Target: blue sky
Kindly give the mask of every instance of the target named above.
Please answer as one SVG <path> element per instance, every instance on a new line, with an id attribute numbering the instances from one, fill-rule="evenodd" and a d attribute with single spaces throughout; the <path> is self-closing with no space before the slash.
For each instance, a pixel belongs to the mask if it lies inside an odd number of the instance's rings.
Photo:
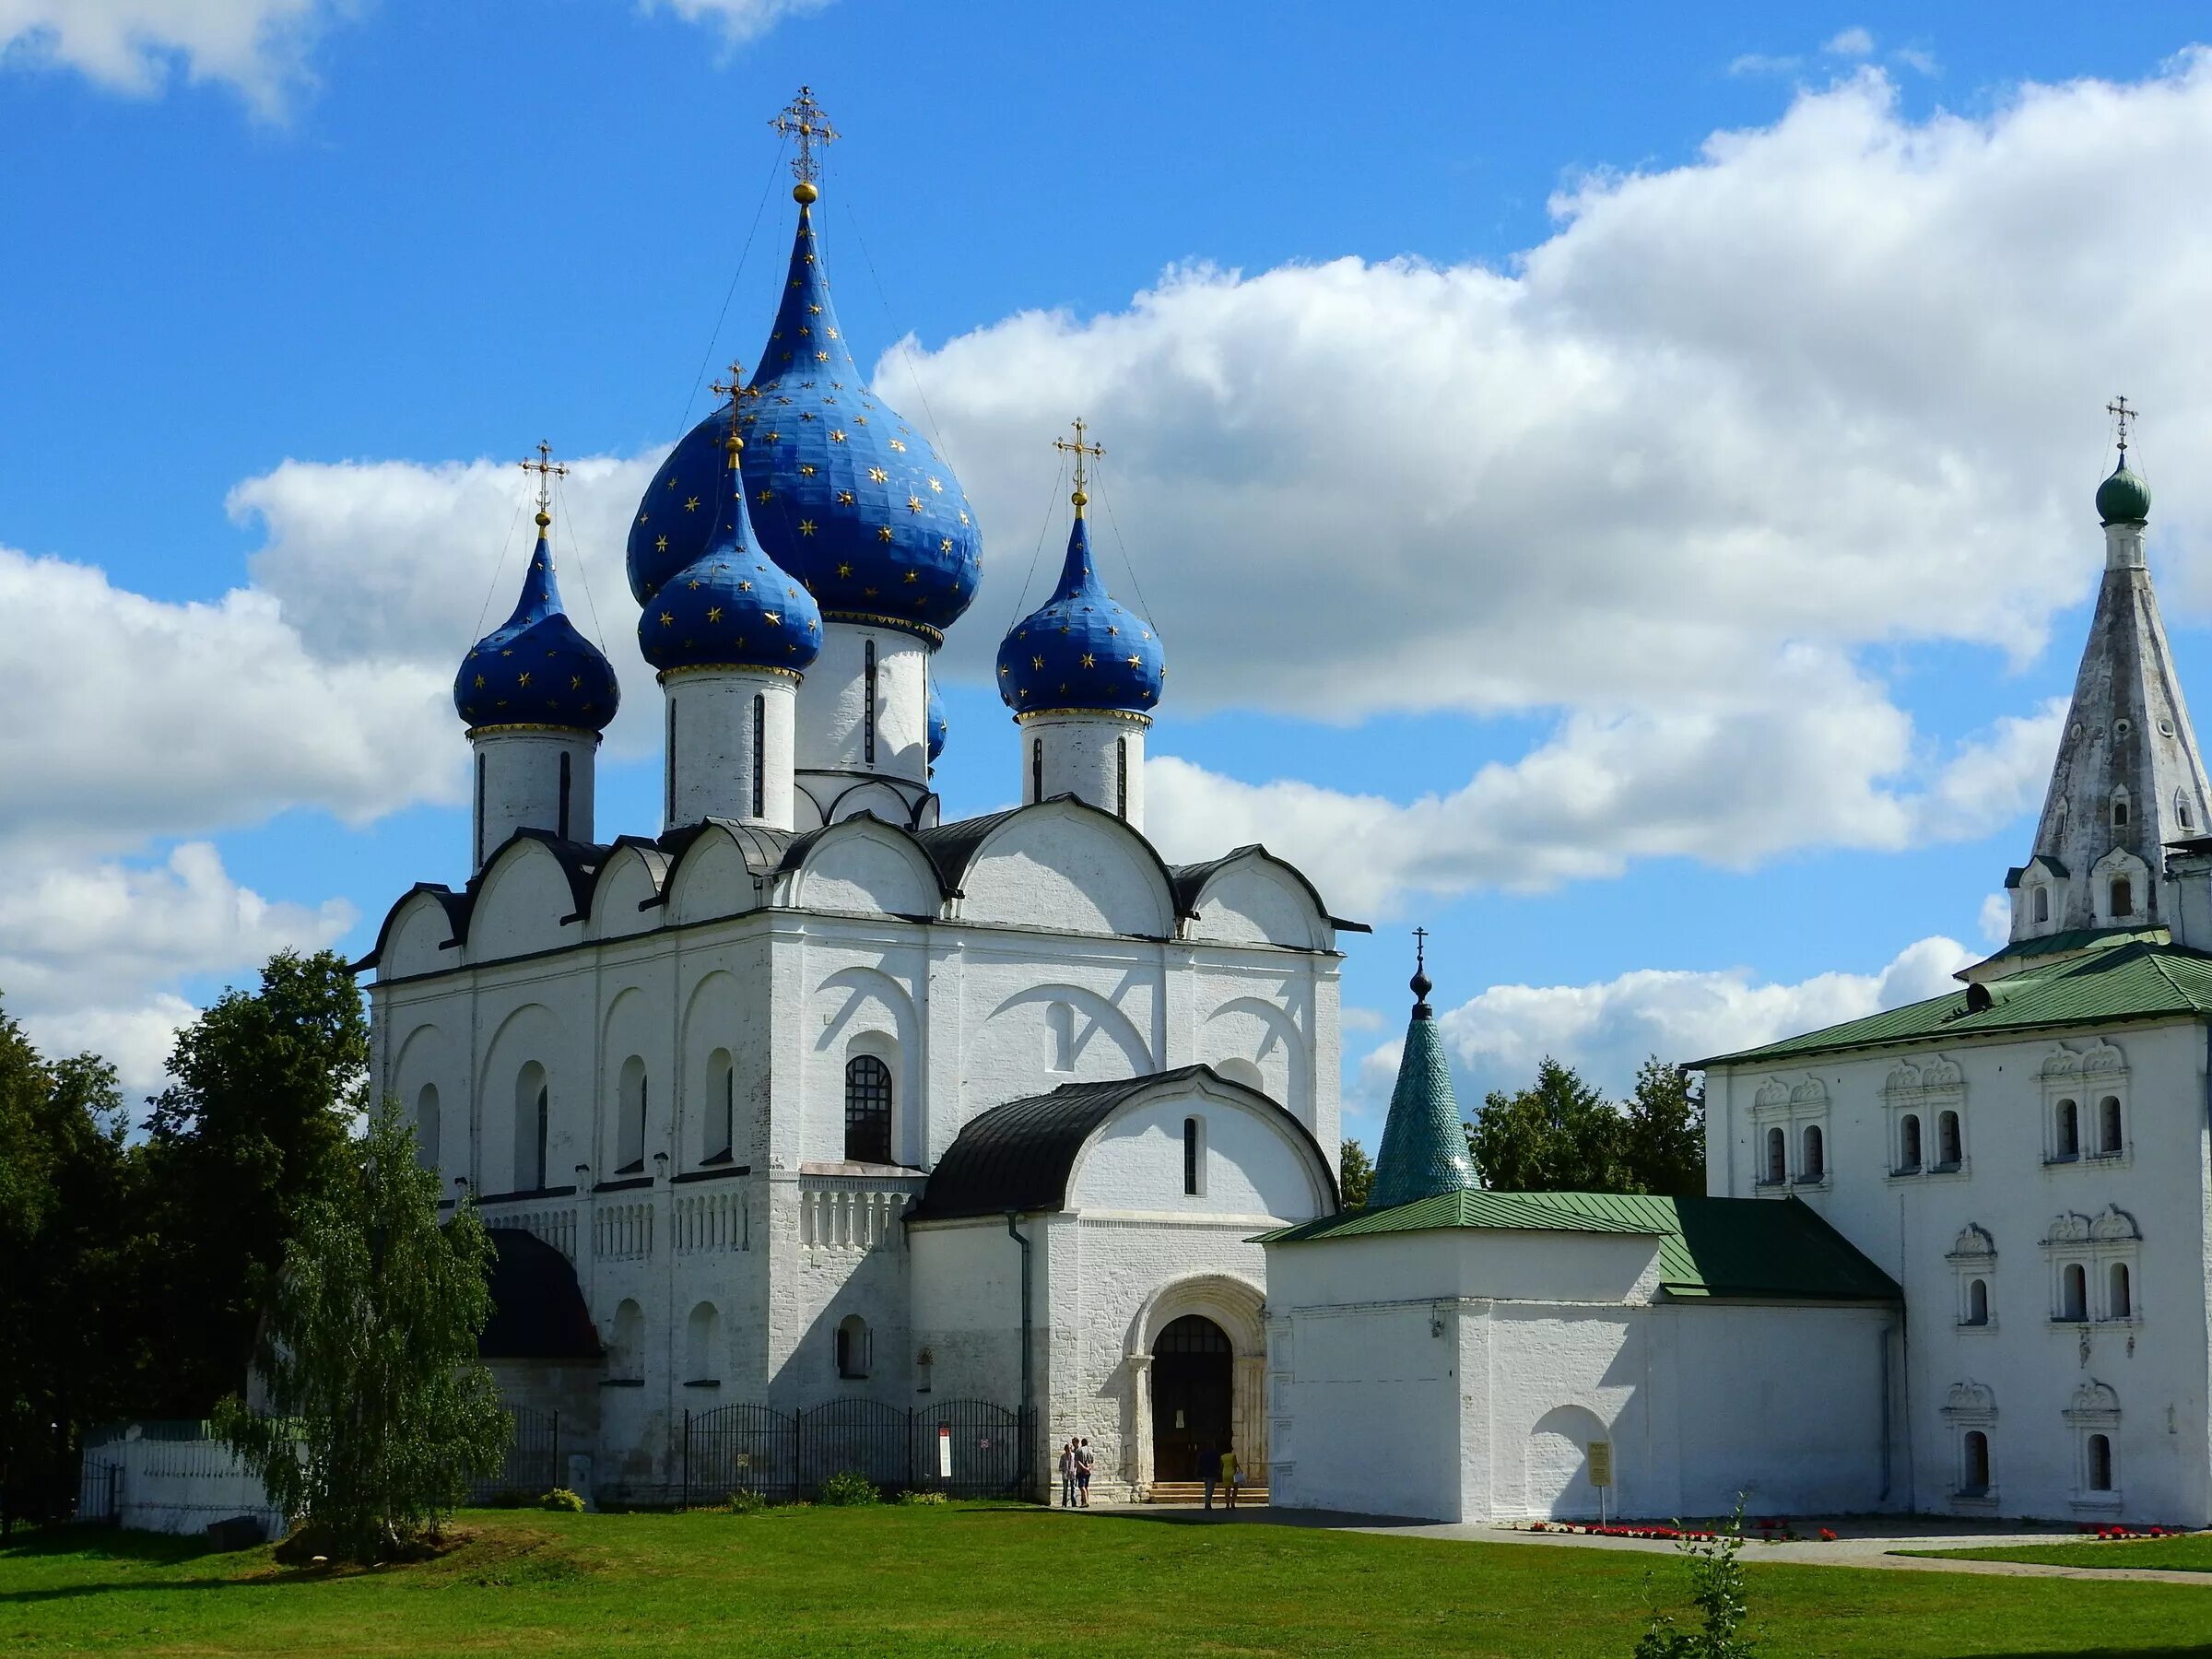
<path id="1" fill-rule="evenodd" d="M 938 782 L 956 815 L 1011 798 L 1016 750 L 983 666 L 1054 521 L 1054 431 L 1086 412 L 1108 444 L 1109 580 L 1141 582 L 1173 669 L 1154 746 L 1156 831 L 1179 854 L 1250 826 L 1380 930 L 1349 945 L 1347 1085 L 1369 1100 L 1405 1006 L 1406 928 L 1429 925 L 1465 1090 L 1516 1079 L 1554 1049 L 1616 1084 L 1649 1047 L 1675 1058 L 1930 991 L 1984 942 L 1983 904 L 2024 848 L 2100 557 L 2088 495 L 2110 459 L 2103 402 L 2123 390 L 2150 409 L 2140 451 L 2161 493 L 2152 547 L 2186 683 L 2209 684 L 2207 503 L 2185 499 L 2212 421 L 2194 335 L 2212 270 L 2174 207 L 2212 157 L 2212 88 L 2183 7 L 1860 6 L 1822 18 L 1760 6 L 1123 6 L 1062 15 L 1031 6 L 560 1 L 528 9 L 307 0 L 33 0 L 1 51 L 0 228 L 0 665 L 24 692 L 0 812 L 0 989 L 44 1041 L 106 1048 L 146 1087 L 174 1020 L 285 939 L 364 948 L 397 891 L 465 875 L 461 738 L 441 683 L 516 577 L 512 463 L 541 436 L 584 463 L 571 486 L 570 607 L 617 645 L 634 624 L 612 538 L 653 457 L 707 407 L 700 370 L 758 350 L 791 229 L 771 114 L 807 81 L 840 124 L 821 219 L 846 328 L 894 401 L 938 434 L 983 514 L 986 583 L 945 659 L 955 735 Z M 655 827 L 658 776 L 641 736 L 616 728 L 603 774 L 602 832 Z M 633 713 L 654 700 L 643 665 L 618 654 Z"/>

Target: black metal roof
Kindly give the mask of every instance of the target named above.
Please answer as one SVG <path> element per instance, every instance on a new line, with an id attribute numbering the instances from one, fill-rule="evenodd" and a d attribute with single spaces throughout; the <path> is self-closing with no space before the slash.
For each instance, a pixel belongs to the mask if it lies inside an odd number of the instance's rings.
<path id="1" fill-rule="evenodd" d="M 496 1253 L 490 1277 L 493 1311 L 477 1342 L 479 1357 L 511 1359 L 597 1359 L 604 1352 L 571 1263 L 558 1249 L 524 1230 L 496 1227 L 487 1230 Z"/>
<path id="2" fill-rule="evenodd" d="M 1139 1094 L 1200 1078 L 1271 1112 L 1310 1149 L 1318 1167 L 1327 1172 L 1328 1161 L 1304 1124 L 1264 1094 L 1220 1077 L 1210 1065 L 1201 1064 L 1107 1082 L 1066 1084 L 1046 1094 L 1009 1101 L 971 1119 L 935 1166 L 910 1219 L 921 1221 L 1018 1212 L 1045 1212 L 1064 1209 L 1074 1161 L 1087 1141 L 1117 1110 Z M 1331 1177 L 1329 1205 L 1337 1201 Z"/>

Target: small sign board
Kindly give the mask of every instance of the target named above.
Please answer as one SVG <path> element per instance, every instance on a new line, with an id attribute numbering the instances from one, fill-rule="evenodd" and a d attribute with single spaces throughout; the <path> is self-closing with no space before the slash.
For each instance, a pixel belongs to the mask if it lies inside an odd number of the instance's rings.
<path id="1" fill-rule="evenodd" d="M 938 1473 L 941 1478 L 949 1479 L 952 1475 L 952 1455 L 951 1432 L 948 1426 L 941 1426 L 938 1430 L 937 1444 Z"/>
<path id="2" fill-rule="evenodd" d="M 1588 1443 L 1587 1452 L 1590 1483 L 1594 1488 L 1607 1488 L 1613 1484 L 1613 1447 L 1607 1441 L 1594 1441 Z"/>

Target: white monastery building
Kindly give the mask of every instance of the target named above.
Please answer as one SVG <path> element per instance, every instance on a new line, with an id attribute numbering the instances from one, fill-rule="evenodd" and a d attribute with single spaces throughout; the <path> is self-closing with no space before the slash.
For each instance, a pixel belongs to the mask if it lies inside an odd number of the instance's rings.
<path id="1" fill-rule="evenodd" d="M 1001 645 L 998 687 L 1016 721 L 1021 806 L 981 818 L 946 818 L 930 780 L 946 732 L 932 685 L 933 655 L 977 589 L 980 536 L 950 467 L 862 378 L 840 327 L 812 218 L 820 112 L 801 95 L 796 229 L 782 299 L 755 375 L 676 446 L 639 503 L 627 550 L 641 643 L 665 700 L 665 821 L 637 833 L 604 834 L 593 810 L 594 751 L 620 696 L 611 667 L 560 611 L 541 489 L 538 540 L 514 614 L 467 655 L 454 690 L 475 755 L 474 870 L 463 890 L 419 885 L 390 911 L 371 956 L 375 1086 L 410 1112 L 422 1154 L 495 1230 L 497 1314 L 482 1343 L 511 1404 L 558 1426 L 563 1473 L 610 1497 L 807 1482 L 849 1462 L 890 1481 L 951 1454 L 933 1431 L 959 1434 L 958 1477 L 1019 1471 L 1018 1413 L 1028 1413 L 1031 1478 L 1070 1433 L 1090 1438 L 1101 1496 L 1194 1476 L 1202 1441 L 1266 1465 L 1261 1231 L 1337 1209 L 1339 927 L 1301 874 L 1254 846 L 1171 867 L 1144 836 L 1143 744 L 1165 671 L 1154 628 L 1107 594 L 1090 559 L 1081 425 L 1072 530 L 1057 588 Z"/>
<path id="2" fill-rule="evenodd" d="M 1100 585 L 1088 544 L 1085 431 L 1076 428 L 1074 518 L 1059 583 L 997 653 L 1021 806 L 947 818 L 930 780 L 947 735 L 933 687 L 934 654 L 977 592 L 981 539 L 956 477 L 929 441 L 865 384 L 839 324 L 810 212 L 824 124 L 805 92 L 785 116 L 800 182 L 788 278 L 756 372 L 674 448 L 644 493 L 628 535 L 628 575 L 665 711 L 664 821 L 608 835 L 594 818 L 594 754 L 621 694 L 611 666 L 560 610 L 541 488 L 538 539 L 513 616 L 469 652 L 454 685 L 476 764 L 471 874 L 463 888 L 418 885 L 389 912 L 371 955 L 375 1087 L 410 1112 L 422 1155 L 494 1230 L 496 1313 L 481 1345 L 520 1420 L 555 1425 L 564 1480 L 612 1499 L 806 1486 L 838 1468 L 994 1489 L 1041 1486 L 1068 1435 L 1089 1437 L 1101 1497 L 1152 1494 L 1229 1446 L 1281 1503 L 1458 1520 L 1590 1515 L 1893 1510 L 2212 1524 L 2212 801 L 2143 561 L 2149 494 L 2124 462 L 2099 490 L 2107 570 L 2032 858 L 2011 875 L 2013 939 L 1948 996 L 1707 1062 L 1708 1196 L 1485 1193 L 1472 1170 L 1423 975 L 1369 1204 L 1338 1202 L 1339 923 L 1300 873 L 1255 846 L 1170 866 L 1144 835 L 1144 741 L 1166 672 L 1155 629 Z"/>
<path id="3" fill-rule="evenodd" d="M 2030 863 L 2010 872 L 2012 938 L 1948 995 L 1705 1062 L 1708 1197 L 1476 1191 L 1422 979 L 1369 1206 L 1266 1234 L 1273 1494 L 1277 1502 L 1460 1519 L 1680 1515 L 1724 1513 L 1739 1493 L 1754 1513 L 1877 1511 L 2212 1525 L 2212 835 L 2208 788 L 2144 560 L 2149 492 L 2126 465 L 2124 426 L 2120 465 L 2097 492 L 2107 552 L 2094 619 Z"/>

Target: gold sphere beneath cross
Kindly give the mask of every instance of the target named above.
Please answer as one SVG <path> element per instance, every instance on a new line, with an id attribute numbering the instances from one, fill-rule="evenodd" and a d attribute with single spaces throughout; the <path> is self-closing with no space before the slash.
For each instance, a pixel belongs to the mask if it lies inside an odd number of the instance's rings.
<path id="1" fill-rule="evenodd" d="M 551 522 L 548 514 L 541 509 L 535 516 L 535 524 L 541 531 L 547 528 Z"/>
<path id="2" fill-rule="evenodd" d="M 818 189 L 812 182 L 802 181 L 794 185 L 792 193 L 794 200 L 803 206 L 810 205 L 818 200 L 819 193 Z"/>

